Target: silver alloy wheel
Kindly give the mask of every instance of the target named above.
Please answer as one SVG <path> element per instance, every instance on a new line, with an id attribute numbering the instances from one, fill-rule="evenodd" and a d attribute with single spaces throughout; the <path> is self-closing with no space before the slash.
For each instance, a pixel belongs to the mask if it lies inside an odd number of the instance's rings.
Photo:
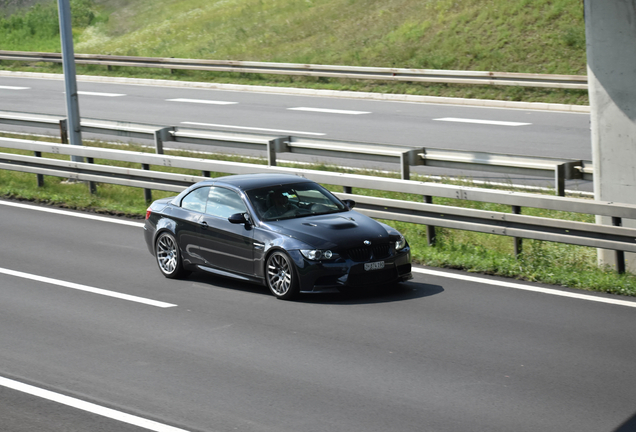
<path id="1" fill-rule="evenodd" d="M 173 237 L 163 233 L 157 241 L 156 250 L 156 255 L 158 264 L 162 272 L 167 275 L 171 275 L 177 271 L 179 255 L 176 243 Z"/>
<path id="2" fill-rule="evenodd" d="M 293 286 L 293 271 L 287 258 L 283 253 L 276 252 L 269 257 L 267 263 L 267 270 L 268 286 L 277 297 L 284 297 L 289 293 Z"/>

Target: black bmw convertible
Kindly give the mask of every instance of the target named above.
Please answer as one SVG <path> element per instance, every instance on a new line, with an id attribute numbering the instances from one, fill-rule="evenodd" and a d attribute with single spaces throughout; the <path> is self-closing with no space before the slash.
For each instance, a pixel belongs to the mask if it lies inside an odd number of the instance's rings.
<path id="1" fill-rule="evenodd" d="M 412 278 L 410 248 L 404 237 L 395 229 L 352 210 L 355 204 L 352 200 L 340 200 L 319 184 L 298 176 L 273 174 L 254 174 L 222 177 L 196 183 L 176 196 L 155 201 L 148 208 L 144 227 L 147 246 L 156 259 L 160 270 L 166 278 L 180 278 L 195 270 L 266 285 L 278 299 L 291 299 L 300 292 L 315 292 L 334 288 L 363 287 L 401 282 Z"/>

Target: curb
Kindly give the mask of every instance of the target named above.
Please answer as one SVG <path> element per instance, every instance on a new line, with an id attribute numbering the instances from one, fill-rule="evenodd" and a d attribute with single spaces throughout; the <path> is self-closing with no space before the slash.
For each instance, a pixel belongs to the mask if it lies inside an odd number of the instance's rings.
<path id="1" fill-rule="evenodd" d="M 533 110 L 579 113 L 590 113 L 590 107 L 582 105 L 552 104 L 548 103 L 490 100 L 397 94 L 392 94 L 346 91 L 305 89 L 280 87 L 211 83 L 165 80 L 115 77 L 78 75 L 77 80 L 83 82 L 93 82 L 170 87 L 210 89 L 232 91 L 248 91 L 275 94 L 312 96 L 402 102 L 453 105 L 494 108 Z M 0 76 L 4 76 L 43 79 L 54 79 L 63 80 L 64 76 L 60 74 L 4 71 L 0 71 Z"/>

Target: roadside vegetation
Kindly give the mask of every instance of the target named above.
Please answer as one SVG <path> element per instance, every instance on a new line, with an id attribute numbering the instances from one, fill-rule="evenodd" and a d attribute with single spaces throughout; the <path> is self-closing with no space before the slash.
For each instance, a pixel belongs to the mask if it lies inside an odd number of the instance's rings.
<path id="1" fill-rule="evenodd" d="M 582 2 L 578 0 L 387 0 L 282 0 L 274 1 L 252 0 L 71 0 L 76 53 L 112 54 L 117 55 L 344 65 L 386 67 L 585 75 L 586 71 L 585 33 Z M 506 87 L 384 82 L 262 75 L 163 70 L 119 67 L 77 66 L 77 74 L 129 76 L 153 78 L 406 94 L 576 104 L 588 104 L 587 91 Z M 5 50 L 60 52 L 56 2 L 50 0 L 22 10 L 0 21 L 0 47 Z M 61 66 L 56 64 L 1 62 L 2 69 L 62 73 Z"/>
<path id="2" fill-rule="evenodd" d="M 530 240 L 523 240 L 523 252 L 518 258 L 514 254 L 513 238 L 508 237 L 440 228 L 436 228 L 437 244 L 433 247 L 428 245 L 425 226 L 391 221 L 384 221 L 400 230 L 407 238 L 412 247 L 414 262 L 429 266 L 459 269 L 477 273 L 503 276 L 523 280 L 547 283 L 573 288 L 631 296 L 636 296 L 636 276 L 631 274 L 621 275 L 610 269 L 598 268 L 596 258 L 596 250 L 592 248 Z M 84 210 L 130 218 L 143 218 L 147 206 L 142 189 L 106 184 L 98 184 L 96 195 L 90 194 L 86 184 L 69 182 L 62 178 L 45 176 L 44 187 L 38 189 L 35 174 L 0 170 L 0 197 L 7 199 L 24 200 L 67 208 Z M 594 216 L 529 208 L 524 208 L 523 213 L 528 215 L 594 223 Z M 266 160 L 222 154 L 195 154 L 185 151 L 166 151 L 167 154 L 258 164 L 266 164 Z M 434 203 L 493 211 L 510 212 L 510 207 L 495 204 L 436 198 Z M 287 166 L 379 176 L 399 176 L 395 174 L 356 170 L 318 164 L 309 166 L 292 164 Z M 152 153 L 154 149 L 131 143 L 84 142 L 86 145 Z M 380 196 L 388 198 L 420 201 L 421 197 L 404 194 L 367 190 L 355 188 L 353 194 Z M 153 170 L 184 173 L 201 176 L 201 172 L 154 166 Z M 97 159 L 95 163 L 121 166 L 140 169 L 134 164 Z M 2 136 L 59 142 L 57 138 L 28 137 L 6 134 Z M 153 199 L 175 195 L 169 192 L 152 191 Z M 31 153 L 0 148 L 0 152 L 26 154 Z M 51 154 L 42 154 L 48 158 L 68 159 L 68 157 Z M 460 184 L 472 186 L 471 180 L 455 180 Z M 212 177 L 225 175 L 221 173 L 211 173 Z M 416 180 L 432 181 L 422 176 Z M 336 185 L 330 190 L 341 191 Z"/>

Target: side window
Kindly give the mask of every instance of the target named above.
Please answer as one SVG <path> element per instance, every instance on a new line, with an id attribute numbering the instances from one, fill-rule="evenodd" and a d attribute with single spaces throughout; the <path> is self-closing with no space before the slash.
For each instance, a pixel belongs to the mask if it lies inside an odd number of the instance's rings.
<path id="1" fill-rule="evenodd" d="M 241 197 L 235 192 L 231 190 L 218 187 L 211 187 L 209 193 L 207 202 L 206 213 L 212 215 L 223 218 L 227 218 L 233 214 L 238 213 L 243 213 L 247 211 L 247 209 Z"/>
<path id="2" fill-rule="evenodd" d="M 206 204 L 210 188 L 208 187 L 202 187 L 192 191 L 182 199 L 181 206 L 182 208 L 199 212 L 203 213 L 205 212 Z"/>

